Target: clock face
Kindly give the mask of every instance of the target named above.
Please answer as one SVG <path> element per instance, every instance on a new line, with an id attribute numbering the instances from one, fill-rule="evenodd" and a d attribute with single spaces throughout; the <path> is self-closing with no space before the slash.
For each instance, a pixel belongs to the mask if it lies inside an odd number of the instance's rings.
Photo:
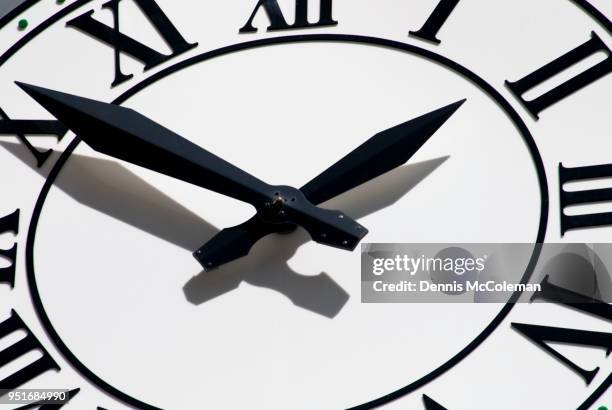
<path id="1" fill-rule="evenodd" d="M 13 1 L 1 7 L 0 102 L 0 301 L 0 389 L 68 389 L 73 393 L 64 408 L 152 409 L 233 408 L 416 408 L 435 409 L 598 408 L 609 400 L 612 311 L 605 299 L 569 308 L 546 289 L 535 297 L 552 303 L 362 303 L 360 243 L 607 243 L 612 234 L 610 132 L 612 76 L 610 5 L 579 1 L 515 1 L 507 4 L 439 0 L 383 4 L 361 1 L 249 0 L 184 4 L 164 0 L 78 1 L 66 2 Z M 511 266 L 529 281 L 541 252 L 537 250 Z"/>

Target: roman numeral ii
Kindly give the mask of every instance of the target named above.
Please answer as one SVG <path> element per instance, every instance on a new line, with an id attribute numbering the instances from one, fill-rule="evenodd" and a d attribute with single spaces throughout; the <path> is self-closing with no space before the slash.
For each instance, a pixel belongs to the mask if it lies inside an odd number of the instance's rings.
<path id="1" fill-rule="evenodd" d="M 611 53 L 604 42 L 593 31 L 591 39 L 523 78 L 514 82 L 505 81 L 509 88 L 533 116 L 537 119 L 540 112 L 606 75 L 612 72 L 612 62 Z M 607 53 L 607 58 L 599 63 L 540 96 L 528 101 L 522 97 L 527 91 L 542 83 L 574 65 L 601 51 Z"/>

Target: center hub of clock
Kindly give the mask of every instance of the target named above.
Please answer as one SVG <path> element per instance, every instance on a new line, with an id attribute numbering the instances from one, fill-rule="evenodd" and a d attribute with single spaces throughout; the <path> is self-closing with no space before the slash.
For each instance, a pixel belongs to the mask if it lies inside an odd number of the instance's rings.
<path id="1" fill-rule="evenodd" d="M 285 203 L 287 202 L 287 199 L 279 195 L 273 199 L 273 200 L 270 205 L 271 211 L 276 214 L 282 215 L 284 212 Z"/>
<path id="2" fill-rule="evenodd" d="M 260 210 L 259 214 L 265 221 L 272 223 L 285 223 L 290 215 L 292 206 L 299 204 L 298 199 L 303 196 L 300 191 L 294 188 L 285 186 L 276 186 L 271 193 L 269 199 Z"/>

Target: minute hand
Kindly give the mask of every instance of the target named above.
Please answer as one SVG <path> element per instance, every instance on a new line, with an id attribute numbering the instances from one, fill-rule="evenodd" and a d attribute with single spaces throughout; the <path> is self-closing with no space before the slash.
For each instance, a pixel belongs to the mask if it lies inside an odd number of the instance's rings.
<path id="1" fill-rule="evenodd" d="M 95 150 L 231 197 L 252 204 L 261 216 L 271 223 L 290 223 L 304 227 L 318 243 L 352 250 L 368 231 L 349 217 L 335 211 L 318 208 L 310 203 L 299 190 L 291 187 L 269 185 L 131 109 L 25 84 L 17 83 L 20 87 Z"/>
<path id="2" fill-rule="evenodd" d="M 462 100 L 378 133 L 309 182 L 300 189 L 305 196 L 311 203 L 318 205 L 391 170 L 407 162 L 456 111 L 466 100 Z M 205 269 L 209 270 L 248 254 L 253 245 L 260 239 L 269 234 L 292 228 L 288 226 L 269 225 L 256 216 L 242 224 L 222 230 L 193 254 Z"/>

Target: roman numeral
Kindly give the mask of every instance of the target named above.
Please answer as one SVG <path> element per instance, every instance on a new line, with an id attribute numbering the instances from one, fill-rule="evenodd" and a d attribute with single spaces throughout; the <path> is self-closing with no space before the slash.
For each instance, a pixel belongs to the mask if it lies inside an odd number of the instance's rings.
<path id="1" fill-rule="evenodd" d="M 0 283 L 4 283 L 9 284 L 12 289 L 14 287 L 15 273 L 15 265 L 17 249 L 17 245 L 15 242 L 10 249 L 0 249 L 0 255 L 8 260 L 11 266 L 3 268 L 0 268 Z M 17 236 L 19 227 L 19 208 L 11 214 L 0 218 L 0 235 L 9 232 Z"/>
<path id="2" fill-rule="evenodd" d="M 424 394 L 423 396 L 423 400 L 425 407 L 426 410 L 447 410 L 447 409 L 432 399 L 428 396 Z"/>
<path id="3" fill-rule="evenodd" d="M 309 28 L 329 26 L 334 26 L 339 23 L 332 18 L 332 0 L 320 0 L 320 10 L 319 21 L 311 24 L 308 20 L 308 0 L 295 0 L 295 22 L 289 26 L 280 8 L 277 0 L 258 0 L 257 4 L 246 24 L 238 31 L 241 33 L 253 33 L 258 31 L 253 25 L 253 20 L 262 7 L 270 22 L 267 31 L 274 31 L 292 29 Z"/>
<path id="4" fill-rule="evenodd" d="M 79 393 L 80 389 L 76 388 L 68 392 L 68 400 L 66 403 L 56 404 L 44 403 L 43 401 L 26 405 L 15 409 L 16 410 L 28 410 L 32 409 L 43 410 L 59 410 L 71 401 L 73 397 Z"/>
<path id="5" fill-rule="evenodd" d="M 119 27 L 119 4 L 121 0 L 110 0 L 101 7 L 112 10 L 114 22 L 114 29 L 92 18 L 94 10 L 89 11 L 67 22 L 67 26 L 74 27 L 113 47 L 115 54 L 115 80 L 111 83 L 113 87 L 131 79 L 134 74 L 124 74 L 121 69 L 120 53 L 125 53 L 144 63 L 144 71 L 148 70 L 157 66 L 176 56 L 196 47 L 198 43 L 188 43 L 154 0 L 134 0 L 146 17 L 172 50 L 171 54 L 163 54 L 122 33 Z"/>
<path id="6" fill-rule="evenodd" d="M 408 33 L 412 36 L 438 44 L 442 43 L 436 36 L 459 2 L 459 0 L 440 0 L 430 16 L 421 28 L 417 31 L 411 31 Z"/>
<path id="7" fill-rule="evenodd" d="M 42 352 L 43 356 L 0 381 L 0 389 L 13 390 L 32 380 L 42 374 L 50 370 L 60 371 L 59 365 L 55 362 L 28 328 L 16 312 L 13 309 L 9 318 L 0 324 L 0 338 L 4 338 L 12 333 L 20 330 L 25 332 L 26 336 L 0 352 L 0 368 L 32 351 L 38 351 Z"/>
<path id="8" fill-rule="evenodd" d="M 56 136 L 59 142 L 69 130 L 63 124 L 56 120 L 15 120 L 9 119 L 7 115 L 0 108 L 0 115 L 3 119 L 0 119 L 0 135 L 7 135 L 16 136 L 34 156 L 37 162 L 38 168 L 42 167 L 51 154 L 53 150 L 40 151 L 33 146 L 26 137 L 28 135 L 45 135 Z"/>
<path id="9" fill-rule="evenodd" d="M 548 345 L 547 342 L 557 342 L 604 348 L 608 357 L 612 349 L 612 333 L 590 331 L 519 323 L 511 323 L 512 327 L 524 335 L 558 360 L 579 374 L 588 385 L 598 373 L 599 367 L 589 370 L 582 368 Z M 612 321 L 612 306 L 599 300 L 576 293 L 568 289 L 556 286 L 548 282 L 547 276 L 541 284 L 542 290 L 533 295 L 532 300 L 539 298 L 566 305 L 578 310 Z"/>
<path id="10" fill-rule="evenodd" d="M 571 229 L 600 226 L 612 225 L 612 212 L 606 212 L 590 214 L 576 215 L 565 215 L 564 209 L 572 205 L 604 202 L 612 200 L 612 188 L 605 188 L 580 191 L 567 191 L 563 188 L 564 184 L 573 181 L 586 180 L 600 178 L 612 177 L 612 164 L 570 168 L 566 168 L 560 162 L 559 167 L 560 216 L 561 226 L 561 236 Z"/>
<path id="11" fill-rule="evenodd" d="M 590 40 L 523 78 L 515 82 L 505 81 L 508 87 L 522 103 L 537 120 L 540 112 L 586 86 L 612 72 L 612 62 L 611 53 L 604 42 L 593 32 Z M 524 93 L 547 80 L 600 51 L 604 51 L 607 55 L 606 59 L 542 95 L 529 101 L 522 98 Z"/>

